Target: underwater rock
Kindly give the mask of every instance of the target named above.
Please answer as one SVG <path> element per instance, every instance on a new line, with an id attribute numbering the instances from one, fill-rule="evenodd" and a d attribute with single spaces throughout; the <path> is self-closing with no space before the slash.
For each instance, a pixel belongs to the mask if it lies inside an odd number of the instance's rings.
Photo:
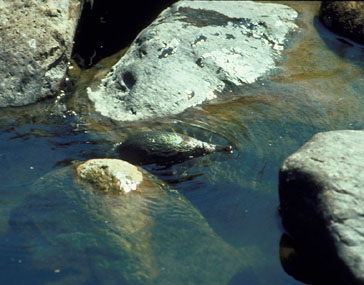
<path id="1" fill-rule="evenodd" d="M 99 86 L 93 89 L 88 88 L 88 96 L 94 103 L 96 111 L 107 117 L 122 121 L 130 121 L 163 117 L 179 113 L 188 108 L 215 98 L 229 87 L 252 83 L 275 68 L 285 44 L 288 33 L 297 27 L 294 22 L 298 13 L 287 5 L 241 1 L 179 1 L 161 13 L 157 19 L 139 34 L 126 53 L 104 78 Z"/>
<path id="2" fill-rule="evenodd" d="M 170 164 L 182 162 L 189 159 L 220 151 L 232 152 L 232 146 L 220 146 L 201 141 L 185 135 L 171 132 L 152 131 L 150 132 L 142 132 L 134 134 L 129 137 L 123 142 L 116 147 L 116 151 L 119 153 L 120 157 L 132 163 L 141 164 L 155 163 L 162 164 Z"/>
<path id="3" fill-rule="evenodd" d="M 37 1 L 33 0 L 24 1 L 19 0 L 0 1 L 0 13 L 1 17 L 0 30 L 0 107 L 13 106 L 21 106 L 35 102 L 45 97 L 54 95 L 58 92 L 66 74 L 67 64 L 70 58 L 73 44 L 73 39 L 78 19 L 81 13 L 82 1 L 58 0 Z"/>
<path id="4" fill-rule="evenodd" d="M 280 170 L 279 179 L 279 186 L 280 206 L 283 225 L 297 243 L 306 248 L 311 248 L 312 254 L 324 262 L 334 278 L 339 281 L 337 284 L 364 284 L 364 177 L 363 173 L 364 163 L 364 131 L 343 130 L 327 132 L 317 134 L 300 149 L 285 160 Z"/>
<path id="5" fill-rule="evenodd" d="M 143 180 L 150 183 L 142 185 L 143 191 L 133 191 L 126 195 L 106 194 L 74 179 L 75 171 L 74 167 L 66 167 L 49 173 L 33 185 L 25 202 L 12 212 L 9 223 L 11 228 L 5 240 L 22 240 L 19 246 L 27 248 L 30 256 L 27 270 L 39 275 L 44 273 L 42 283 L 47 284 L 170 284 L 176 279 L 184 284 L 227 284 L 231 277 L 242 269 L 257 265 L 263 260 L 261 252 L 254 246 L 237 250 L 225 242 L 215 233 L 197 209 L 179 193 L 143 172 Z"/>
<path id="6" fill-rule="evenodd" d="M 340 35 L 348 38 L 359 43 L 364 44 L 364 3 L 361 1 L 323 1 L 321 4 L 319 17 L 325 26 L 334 32 Z"/>
<path id="7" fill-rule="evenodd" d="M 116 159 L 91 159 L 77 166 L 76 172 L 81 181 L 87 185 L 91 185 L 95 189 L 107 193 L 127 193 L 131 191 L 136 191 L 143 180 L 143 175 L 138 168 L 124 161 Z"/>

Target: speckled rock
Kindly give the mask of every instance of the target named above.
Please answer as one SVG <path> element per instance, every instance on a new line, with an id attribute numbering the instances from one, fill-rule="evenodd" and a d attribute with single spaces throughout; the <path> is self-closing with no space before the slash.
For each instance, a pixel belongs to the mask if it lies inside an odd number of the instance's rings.
<path id="1" fill-rule="evenodd" d="M 364 2 L 360 1 L 323 1 L 321 5 L 320 12 L 319 16 L 324 25 L 332 31 L 359 43 L 364 44 Z"/>
<path id="2" fill-rule="evenodd" d="M 88 90 L 89 97 L 94 103 L 95 109 L 103 115 L 117 120 L 130 121 L 162 117 L 179 113 L 188 108 L 215 98 L 230 87 L 253 83 L 274 69 L 284 47 L 288 33 L 297 27 L 294 22 L 298 12 L 287 6 L 278 4 L 247 2 L 249 1 L 180 1 L 164 11 L 160 15 L 152 24 L 140 33 L 125 55 L 112 69 L 97 88 Z"/>
<path id="3" fill-rule="evenodd" d="M 1 17 L 0 24 L 0 107 L 13 106 L 20 106 L 35 102 L 40 99 L 54 95 L 58 92 L 63 81 L 72 49 L 74 34 L 82 6 L 82 0 L 48 0 L 44 1 L 28 0 L 6 0 L 0 2 L 0 13 Z"/>
<path id="4" fill-rule="evenodd" d="M 279 189 L 281 212 L 283 224 L 294 239 L 311 250 L 313 256 L 319 258 L 325 266 L 332 270 L 326 270 L 341 284 L 364 284 L 364 177 L 363 173 L 364 165 L 364 131 L 345 130 L 347 131 L 334 131 L 317 134 L 299 150 L 286 160 L 280 170 Z"/>

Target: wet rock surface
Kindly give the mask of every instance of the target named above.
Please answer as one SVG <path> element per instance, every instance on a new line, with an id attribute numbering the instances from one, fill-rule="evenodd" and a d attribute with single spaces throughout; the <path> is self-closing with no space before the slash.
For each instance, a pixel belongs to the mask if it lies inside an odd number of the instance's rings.
<path id="1" fill-rule="evenodd" d="M 10 219 L 11 230 L 7 240 L 13 245 L 21 240 L 28 247 L 34 272 L 54 273 L 44 276 L 45 281 L 52 281 L 52 284 L 79 284 L 83 283 L 100 284 L 167 284 L 172 277 L 185 283 L 194 282 L 202 283 L 206 280 L 214 280 L 211 284 L 226 284 L 240 268 L 250 268 L 251 264 L 259 263 L 260 251 L 254 248 L 235 249 L 221 239 L 212 229 L 196 208 L 178 192 L 162 185 L 160 181 L 150 181 L 143 193 L 133 191 L 127 195 L 109 195 L 79 183 L 78 179 L 72 179 L 75 170 L 70 166 L 50 173 L 35 183 L 23 205 L 13 212 Z"/>
<path id="2" fill-rule="evenodd" d="M 295 240 L 311 250 L 311 255 L 322 260 L 322 264 L 329 268 L 328 272 L 343 284 L 364 284 L 364 267 L 363 263 L 364 251 L 363 245 L 364 241 L 364 201 L 363 197 L 364 185 L 363 169 L 364 165 L 364 153 L 363 149 L 364 139 L 364 131 L 345 130 L 347 131 L 334 131 L 317 134 L 300 149 L 289 157 L 284 163 L 280 170 L 279 185 L 279 190 L 282 220 L 285 227 Z"/>
<path id="3" fill-rule="evenodd" d="M 193 1 L 180 1 L 166 10 L 147 28 L 141 32 L 124 57 L 118 62 L 95 90 L 88 89 L 89 98 L 95 103 L 95 109 L 103 115 L 117 120 L 130 121 L 163 117 L 179 113 L 188 108 L 215 98 L 230 87 L 253 83 L 276 67 L 276 61 L 284 47 L 287 35 L 296 27 L 294 23 L 298 12 L 287 6 L 276 4 L 232 1 L 227 2 Z"/>
<path id="4" fill-rule="evenodd" d="M 21 106 L 32 103 L 48 96 L 54 95 L 58 92 L 65 75 L 73 44 L 73 37 L 82 6 L 82 0 L 73 1 L 67 0 L 58 1 L 54 0 L 40 1 L 31 0 L 27 1 L 16 0 L 12 1 L 0 1 L 0 13 L 1 17 L 0 26 L 0 107 L 13 106 Z"/>
<path id="5" fill-rule="evenodd" d="M 323 1 L 321 5 L 320 12 L 320 18 L 324 25 L 332 31 L 359 43 L 364 44 L 364 3 L 360 1 Z"/>
<path id="6" fill-rule="evenodd" d="M 146 164 L 150 163 L 167 164 L 179 163 L 192 158 L 209 154 L 217 151 L 232 152 L 232 146 L 221 146 L 204 142 L 188 136 L 172 132 L 152 131 L 150 132 L 141 132 L 131 135 L 123 142 L 118 145 L 116 149 L 121 158 L 136 164 Z"/>

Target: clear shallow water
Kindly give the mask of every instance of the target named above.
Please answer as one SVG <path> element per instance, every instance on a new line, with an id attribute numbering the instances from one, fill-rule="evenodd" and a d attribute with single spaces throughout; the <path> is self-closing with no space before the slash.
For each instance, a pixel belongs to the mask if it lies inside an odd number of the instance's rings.
<path id="1" fill-rule="evenodd" d="M 317 132 L 338 129 L 364 129 L 363 98 L 363 48 L 342 41 L 324 29 L 313 17 L 318 5 L 314 3 L 295 3 L 295 8 L 302 12 L 300 23 L 304 29 L 287 51 L 281 68 L 268 79 L 227 94 L 225 100 L 188 111 L 178 116 L 156 121 L 132 123 L 115 123 L 90 113 L 86 102 L 76 93 L 63 100 L 51 101 L 25 108 L 3 109 L 0 115 L 0 212 L 0 284 L 301 284 L 283 271 L 279 256 L 279 242 L 283 232 L 277 211 L 278 203 L 278 171 L 283 160 Z M 133 131 L 150 129 L 175 131 L 220 144 L 232 143 L 236 151 L 232 154 L 216 154 L 191 160 L 168 168 L 150 164 L 144 168 L 160 180 L 169 183 L 169 187 L 158 184 L 150 194 L 143 196 L 118 197 L 101 195 L 88 190 L 75 182 L 71 166 L 72 161 L 82 161 L 97 157 L 117 157 L 112 146 Z"/>

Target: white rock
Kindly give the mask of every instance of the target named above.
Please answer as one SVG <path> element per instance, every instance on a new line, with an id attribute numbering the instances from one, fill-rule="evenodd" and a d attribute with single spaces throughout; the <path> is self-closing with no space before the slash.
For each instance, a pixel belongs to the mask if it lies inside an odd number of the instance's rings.
<path id="1" fill-rule="evenodd" d="M 180 1 L 163 12 L 151 25 L 141 32 L 124 57 L 118 62 L 95 90 L 88 89 L 89 98 L 94 102 L 95 109 L 103 115 L 118 120 L 129 121 L 161 117 L 179 113 L 190 107 L 200 104 L 217 96 L 229 84 L 238 86 L 254 82 L 276 67 L 276 61 L 280 56 L 289 32 L 296 27 L 294 21 L 298 15 L 296 11 L 284 5 L 241 1 Z"/>

